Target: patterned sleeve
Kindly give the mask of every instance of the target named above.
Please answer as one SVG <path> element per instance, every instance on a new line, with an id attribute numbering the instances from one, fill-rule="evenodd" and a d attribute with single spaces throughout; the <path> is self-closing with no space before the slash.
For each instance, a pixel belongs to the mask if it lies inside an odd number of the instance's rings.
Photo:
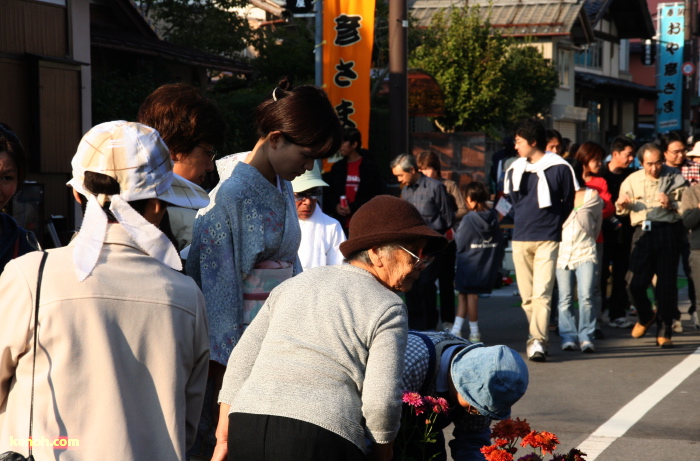
<path id="1" fill-rule="evenodd" d="M 402 386 L 404 391 L 416 392 L 420 392 L 427 374 L 429 365 L 429 352 L 423 340 L 413 334 L 409 334 L 406 349 L 404 361 L 404 369 L 402 377 Z"/>
<path id="2" fill-rule="evenodd" d="M 242 334 L 242 308 L 243 302 L 242 281 L 250 272 L 256 262 L 257 255 L 264 247 L 262 218 L 253 201 L 235 181 L 226 181 L 216 195 L 216 204 L 197 217 L 195 222 L 192 248 L 193 253 L 188 260 L 188 274 L 193 276 L 200 286 L 205 297 L 210 330 L 211 359 L 225 365 L 233 348 Z M 196 265 L 193 271 L 189 270 L 192 265 Z"/>

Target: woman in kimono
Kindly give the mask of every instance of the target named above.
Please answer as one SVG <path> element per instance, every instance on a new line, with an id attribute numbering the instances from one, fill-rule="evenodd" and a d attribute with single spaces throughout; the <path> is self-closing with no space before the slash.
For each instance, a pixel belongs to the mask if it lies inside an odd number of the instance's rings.
<path id="1" fill-rule="evenodd" d="M 325 92 L 314 86 L 300 86 L 293 88 L 285 78 L 254 111 L 254 119 L 259 139 L 252 151 L 231 155 L 216 162 L 221 182 L 210 192 L 211 204 L 198 213 L 194 226 L 192 244 L 187 260 L 187 273 L 200 285 L 206 301 L 209 327 L 211 361 L 210 366 L 211 387 L 218 393 L 229 357 L 247 325 L 251 322 L 274 286 L 302 271 L 297 254 L 301 238 L 291 181 L 313 167 L 315 161 L 337 152 L 341 143 L 342 129 L 337 116 Z M 206 401 L 203 414 L 210 410 Z M 215 398 L 209 402 L 216 407 Z"/>
<path id="2" fill-rule="evenodd" d="M 469 211 L 462 219 L 454 237 L 457 245 L 457 261 L 455 283 L 455 287 L 458 292 L 458 306 L 454 324 L 451 333 L 460 337 L 465 318 L 469 319 L 470 332 L 468 341 L 475 342 L 482 341 L 478 326 L 478 298 L 480 294 L 490 294 L 496 282 L 503 257 L 504 251 L 501 233 L 496 212 L 486 206 L 488 193 L 483 183 L 475 181 L 467 185 L 465 191 L 465 198 Z"/>

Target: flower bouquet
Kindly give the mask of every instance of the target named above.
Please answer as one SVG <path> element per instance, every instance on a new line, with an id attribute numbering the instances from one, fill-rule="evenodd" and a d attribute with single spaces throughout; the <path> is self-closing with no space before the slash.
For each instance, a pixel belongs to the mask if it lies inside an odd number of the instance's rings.
<path id="1" fill-rule="evenodd" d="M 516 461 L 515 455 L 518 450 L 516 446 L 518 439 L 522 439 L 520 443 L 521 447 L 531 447 L 535 450 L 516 459 L 518 461 L 544 461 L 544 455 L 552 454 L 548 461 L 585 461 L 585 454 L 576 448 L 572 449 L 566 454 L 554 454 L 554 450 L 560 442 L 555 434 L 544 431 L 532 431 L 527 421 L 516 418 L 515 420 L 509 419 L 503 420 L 494 425 L 491 436 L 495 444 L 482 447 L 481 450 L 487 461 Z"/>
<path id="2" fill-rule="evenodd" d="M 448 413 L 450 404 L 443 398 L 436 398 L 429 396 L 423 396 L 415 392 L 404 392 L 403 397 L 404 406 L 402 412 L 401 425 L 394 444 L 395 458 L 404 461 L 428 461 L 439 455 L 435 452 L 437 447 L 430 447 L 437 442 L 437 437 L 441 430 L 435 428 L 435 422 L 439 415 Z"/>

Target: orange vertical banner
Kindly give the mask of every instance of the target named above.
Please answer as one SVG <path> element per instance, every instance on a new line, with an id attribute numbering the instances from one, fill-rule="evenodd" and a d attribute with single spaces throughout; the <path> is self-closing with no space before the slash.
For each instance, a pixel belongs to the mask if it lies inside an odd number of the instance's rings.
<path id="1" fill-rule="evenodd" d="M 370 74 L 373 44 L 375 0 L 323 0 L 323 85 L 344 127 L 355 127 L 361 132 L 364 148 L 368 146 L 370 110 Z"/>

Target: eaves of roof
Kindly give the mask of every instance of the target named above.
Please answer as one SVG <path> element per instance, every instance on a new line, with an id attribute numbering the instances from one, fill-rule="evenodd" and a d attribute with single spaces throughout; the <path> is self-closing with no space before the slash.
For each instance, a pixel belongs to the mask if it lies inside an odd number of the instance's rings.
<path id="1" fill-rule="evenodd" d="M 247 63 L 185 47 L 167 42 L 159 39 L 126 32 L 119 30 L 91 27 L 91 45 L 95 47 L 112 49 L 150 56 L 156 56 L 168 60 L 195 66 L 248 75 L 254 72 L 253 68 Z"/>
<path id="2" fill-rule="evenodd" d="M 576 70 L 575 75 L 575 83 L 577 89 L 592 89 L 601 92 L 614 92 L 615 94 L 626 95 L 637 97 L 642 97 L 648 99 L 657 99 L 659 92 L 656 88 L 612 77 L 593 74 Z"/>

